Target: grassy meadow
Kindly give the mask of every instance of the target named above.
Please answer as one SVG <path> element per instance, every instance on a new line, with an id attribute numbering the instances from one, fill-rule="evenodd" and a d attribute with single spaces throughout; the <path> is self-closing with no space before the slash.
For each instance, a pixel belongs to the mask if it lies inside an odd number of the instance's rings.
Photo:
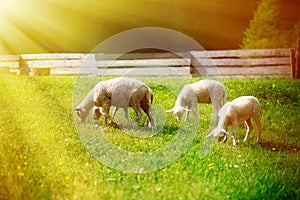
<path id="1" fill-rule="evenodd" d="M 79 85 L 75 76 L 28 77 L 2 74 L 0 80 L 0 199 L 300 199 L 300 91 L 300 81 L 285 79 L 220 79 L 226 88 L 228 101 L 243 95 L 254 95 L 260 100 L 263 114 L 262 118 L 263 130 L 261 143 L 257 144 L 255 139 L 257 132 L 255 127 L 247 142 L 242 142 L 246 130 L 244 124 L 240 124 L 237 134 L 238 144 L 233 148 L 231 139 L 226 143 L 217 143 L 205 157 L 200 156 L 206 135 L 211 128 L 212 105 L 199 104 L 200 123 L 188 128 L 193 132 L 182 132 L 190 140 L 189 134 L 193 136 L 188 147 L 182 154 L 159 169 L 146 171 L 140 170 L 138 174 L 120 170 L 100 162 L 95 154 L 100 147 L 93 140 L 99 140 L 98 133 L 102 132 L 114 145 L 127 152 L 154 154 L 162 149 L 177 137 L 177 132 L 183 124 L 179 124 L 170 113 L 164 112 L 173 107 L 178 93 L 184 84 L 195 82 L 201 78 L 138 78 L 150 86 L 154 93 L 154 112 L 159 131 L 150 138 L 132 137 L 137 132 L 129 129 L 120 130 L 110 126 L 104 127 L 102 118 L 100 121 L 101 127 L 95 128 L 91 115 L 86 124 L 79 124 L 74 114 L 73 109 L 100 78 L 93 78 Z M 153 133 L 142 126 L 140 133 Z M 172 155 L 171 150 L 160 154 L 164 156 Z M 123 114 L 121 109 L 118 114 L 121 120 Z M 133 120 L 134 114 L 130 109 L 130 115 Z M 143 115 L 141 126 L 146 119 Z"/>

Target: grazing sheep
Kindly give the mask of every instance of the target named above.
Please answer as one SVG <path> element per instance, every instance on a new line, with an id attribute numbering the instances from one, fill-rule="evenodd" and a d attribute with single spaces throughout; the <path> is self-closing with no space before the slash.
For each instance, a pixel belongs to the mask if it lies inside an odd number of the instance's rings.
<path id="1" fill-rule="evenodd" d="M 144 83 L 140 81 L 135 79 L 122 77 L 123 78 L 117 78 L 105 81 L 99 83 L 94 93 L 93 99 L 96 107 L 102 107 L 104 113 L 108 115 L 110 106 L 114 106 L 118 108 L 120 107 L 126 109 L 129 107 L 133 108 L 136 114 L 135 125 L 137 125 L 142 114 L 141 109 L 146 113 L 150 122 L 150 127 L 153 128 L 155 127 L 155 123 L 152 114 L 153 91 Z"/>
<path id="2" fill-rule="evenodd" d="M 217 123 L 218 119 L 218 112 L 224 103 L 226 103 L 226 97 L 225 88 L 223 84 L 217 81 L 213 80 L 202 80 L 192 84 L 187 84 L 183 87 L 176 100 L 175 105 L 172 109 L 166 112 L 173 112 L 177 119 L 180 121 L 184 112 L 186 113 L 185 118 L 185 122 L 188 118 L 190 109 L 192 110 L 198 122 L 199 118 L 197 108 L 198 103 L 212 103 L 214 111 L 214 123 Z"/>
<path id="3" fill-rule="evenodd" d="M 142 82 L 131 78 L 121 77 L 104 81 L 97 84 L 77 107 L 76 109 L 76 113 L 79 117 L 81 121 L 84 121 L 90 110 L 93 106 L 101 107 L 101 114 L 104 114 L 106 116 L 105 123 L 107 123 L 107 118 L 112 119 L 109 115 L 109 110 L 111 106 L 120 107 L 126 109 L 129 107 L 133 107 L 134 111 L 136 112 L 136 116 L 135 125 L 137 125 L 142 114 L 141 109 L 146 113 L 148 117 L 150 122 L 149 126 L 154 129 L 155 123 L 152 114 L 152 109 L 153 93 L 151 89 L 146 85 Z"/>
<path id="4" fill-rule="evenodd" d="M 232 136 L 226 131 L 228 126 L 232 125 L 233 139 L 233 146 L 236 146 L 236 129 L 238 126 L 239 121 L 245 121 L 247 126 L 247 131 L 244 140 L 245 142 L 253 129 L 253 126 L 251 122 L 251 118 L 253 118 L 256 124 L 258 131 L 257 142 L 259 142 L 261 135 L 262 130 L 261 119 L 261 114 L 262 116 L 260 104 L 257 98 L 253 96 L 242 96 L 235 99 L 231 102 L 227 102 L 227 103 L 223 105 L 219 112 L 219 119 L 218 126 L 207 136 L 222 137 L 226 137 L 225 142 L 227 138 Z"/>

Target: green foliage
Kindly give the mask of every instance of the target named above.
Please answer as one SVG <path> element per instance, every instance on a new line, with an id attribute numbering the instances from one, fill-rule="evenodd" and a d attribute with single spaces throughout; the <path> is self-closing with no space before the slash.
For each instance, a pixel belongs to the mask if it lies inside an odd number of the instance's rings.
<path id="1" fill-rule="evenodd" d="M 245 36 L 242 43 L 241 48 L 245 49 L 260 48 L 283 48 L 296 47 L 297 37 L 300 37 L 299 27 L 300 19 L 298 13 L 300 8 L 298 1 L 294 0 L 261 0 L 252 20 L 250 21 L 250 25 L 248 29 L 244 33 Z"/>
<path id="2" fill-rule="evenodd" d="M 300 81 L 279 79 L 222 79 L 227 91 L 227 97 L 229 101 L 241 95 L 255 95 L 261 102 L 263 113 L 262 121 L 264 128 L 261 145 L 256 144 L 255 139 L 256 129 L 246 143 L 241 142 L 234 148 L 230 139 L 227 143 L 218 143 L 206 157 L 200 158 L 199 153 L 206 135 L 212 115 L 211 105 L 199 105 L 200 121 L 196 137 L 186 153 L 169 166 L 157 171 L 136 174 L 121 172 L 104 165 L 94 158 L 87 150 L 80 139 L 74 122 L 72 104 L 73 85 L 76 78 L 69 76 L 31 77 L 0 75 L 0 142 L 0 199 L 299 199 L 300 195 L 299 180 L 300 173 L 299 162 L 300 142 L 299 137 L 300 129 L 299 122 L 300 94 L 298 90 L 300 85 Z M 105 133 L 111 141 L 123 148 L 138 152 L 155 150 L 167 144 L 175 135 L 178 125 L 171 114 L 166 114 L 167 123 L 160 133 L 146 140 L 131 137 L 123 132 L 112 127 L 105 127 Z M 194 82 L 199 79 L 168 78 L 164 79 L 153 78 L 142 79 L 153 89 L 155 97 L 154 104 L 162 104 L 166 110 L 172 108 L 180 88 L 186 83 Z M 245 128 L 241 122 L 237 136 L 239 141 L 244 136 Z M 91 121 L 84 125 L 86 129 L 96 129 Z M 87 87 L 92 86 L 88 82 Z"/>

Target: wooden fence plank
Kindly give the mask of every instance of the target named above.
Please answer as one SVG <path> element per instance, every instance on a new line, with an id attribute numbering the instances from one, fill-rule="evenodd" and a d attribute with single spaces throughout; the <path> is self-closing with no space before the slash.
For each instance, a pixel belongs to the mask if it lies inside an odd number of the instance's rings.
<path id="1" fill-rule="evenodd" d="M 83 60 L 34 60 L 32 61 L 27 61 L 28 67 L 31 68 L 51 68 L 68 67 L 79 67 L 83 65 Z"/>
<path id="2" fill-rule="evenodd" d="M 152 68 L 136 67 L 134 68 L 107 68 L 105 69 L 101 68 L 97 71 L 97 75 L 113 75 L 124 76 L 122 75 L 131 76 L 179 76 L 190 77 L 190 71 L 189 67 L 180 67 L 182 68 L 174 67 L 163 67 L 157 68 L 159 67 Z"/>
<path id="3" fill-rule="evenodd" d="M 255 67 L 257 68 L 249 67 L 226 67 L 216 68 L 210 67 L 199 69 L 201 76 L 206 77 L 256 77 L 254 78 L 263 77 L 272 77 L 289 78 L 291 73 L 288 67 L 284 66 L 278 67 L 280 66 L 276 67 L 267 67 L 269 68 L 263 67 Z"/>
<path id="4" fill-rule="evenodd" d="M 256 68 L 250 67 L 227 67 L 217 68 L 217 73 L 227 75 L 272 75 L 276 74 L 277 75 L 279 74 L 290 75 L 290 71 L 289 67 L 284 66 L 270 67 L 266 67 L 262 66 L 264 67 L 254 67 Z"/>
<path id="5" fill-rule="evenodd" d="M 0 55 L 0 62 L 12 62 L 20 60 L 19 59 L 19 55 Z"/>
<path id="6" fill-rule="evenodd" d="M 179 59 L 173 58 L 175 59 L 153 59 L 133 60 L 105 60 L 97 61 L 97 66 L 100 67 L 105 67 L 109 66 L 114 67 L 121 67 L 140 66 L 188 66 L 190 65 L 190 61 L 186 59 Z"/>
<path id="7" fill-rule="evenodd" d="M 290 54 L 290 48 L 285 48 L 281 49 L 260 49 L 240 50 L 227 50 L 207 51 L 191 51 L 191 55 L 198 58 L 202 57 L 205 58 L 209 57 L 213 58 L 226 57 L 262 57 L 260 56 L 267 57 L 275 57 L 273 56 L 280 57 L 288 57 Z"/>
<path id="8" fill-rule="evenodd" d="M 185 59 L 146 59 L 142 60 L 99 60 L 97 61 L 89 60 L 41 60 L 27 61 L 27 63 L 29 67 L 40 68 L 51 67 L 49 68 L 66 67 L 80 67 L 84 65 L 88 65 L 98 67 L 110 67 L 108 66 L 114 67 L 147 66 L 188 66 L 190 65 L 190 61 Z"/>
<path id="9" fill-rule="evenodd" d="M 161 53 L 137 53 L 119 54 L 111 54 L 95 53 L 94 55 L 96 60 L 117 60 L 115 59 L 122 60 L 127 60 L 148 59 L 161 59 L 180 58 L 184 58 L 189 59 L 190 57 L 190 53 L 188 52 L 173 52 L 175 53 L 168 52 L 165 52 Z"/>
<path id="10" fill-rule="evenodd" d="M 95 69 L 73 68 L 57 68 L 51 69 L 51 74 L 91 74 L 100 76 L 104 75 L 123 76 L 123 75 L 130 76 L 167 76 L 178 76 L 189 77 L 191 76 L 189 72 L 189 67 L 184 67 L 180 68 L 176 67 L 158 67 L 152 68 L 137 67 L 133 68 L 99 68 Z"/>
<path id="11" fill-rule="evenodd" d="M 89 54 L 73 53 L 51 53 L 47 54 L 22 54 L 21 56 L 23 59 L 28 61 L 33 60 L 75 60 L 73 59 L 81 60 L 86 58 Z"/>
<path id="12" fill-rule="evenodd" d="M 18 62 L 15 61 L 13 62 L 0 62 L 0 67 L 4 67 L 17 68 L 19 67 L 19 62 L 17 61 Z"/>
<path id="13" fill-rule="evenodd" d="M 195 66 L 202 66 L 200 65 L 209 66 L 214 66 L 212 65 L 221 66 L 252 66 L 263 65 L 267 66 L 272 65 L 277 65 L 288 64 L 290 63 L 290 59 L 289 57 L 283 58 L 257 58 L 237 59 L 230 59 L 232 58 L 227 59 L 223 58 L 223 59 L 207 59 L 200 58 L 196 60 L 194 60 L 192 64 Z"/>

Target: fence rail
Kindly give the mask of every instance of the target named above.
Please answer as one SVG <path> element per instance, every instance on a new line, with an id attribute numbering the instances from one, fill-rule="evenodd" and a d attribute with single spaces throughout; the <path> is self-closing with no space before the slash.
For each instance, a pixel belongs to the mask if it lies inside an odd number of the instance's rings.
<path id="1" fill-rule="evenodd" d="M 195 51 L 187 52 L 167 53 L 136 53 L 121 55 L 123 54 L 105 54 L 101 53 L 93 54 L 72 53 L 34 54 L 10 55 L 0 55 L 0 72 L 37 75 L 62 74 L 82 74 L 105 75 L 136 75 L 159 76 L 203 76 L 226 77 L 264 77 L 287 78 L 300 78 L 299 57 L 299 48 L 295 49 L 284 48 L 286 49 L 262 49 L 240 50 Z"/>
<path id="2" fill-rule="evenodd" d="M 250 50 L 239 50 L 217 51 L 199 51 L 191 52 L 191 73 L 196 73 L 200 70 L 200 74 L 206 74 L 209 76 L 218 76 L 241 77 L 282 77 L 286 78 L 295 76 L 292 73 L 292 68 L 296 66 L 291 66 L 292 54 L 292 49 L 252 49 Z"/>

